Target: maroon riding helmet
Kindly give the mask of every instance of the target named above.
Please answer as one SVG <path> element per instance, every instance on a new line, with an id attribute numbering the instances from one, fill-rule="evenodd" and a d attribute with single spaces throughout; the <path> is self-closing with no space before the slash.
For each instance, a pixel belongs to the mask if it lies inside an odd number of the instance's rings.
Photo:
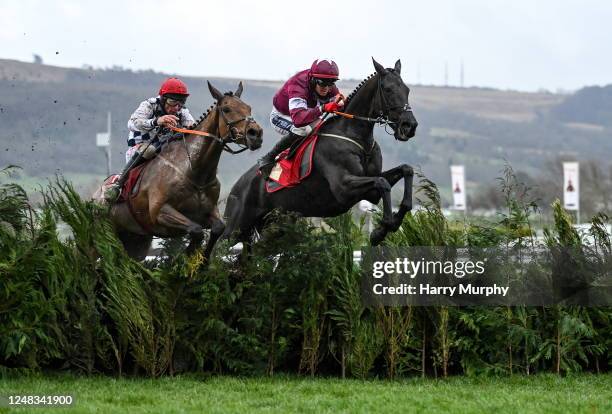
<path id="1" fill-rule="evenodd" d="M 337 80 L 339 77 L 339 72 L 337 64 L 332 60 L 323 59 L 321 60 L 317 59 L 312 63 L 310 71 L 310 75 L 312 78 L 327 79 L 333 79 Z"/>

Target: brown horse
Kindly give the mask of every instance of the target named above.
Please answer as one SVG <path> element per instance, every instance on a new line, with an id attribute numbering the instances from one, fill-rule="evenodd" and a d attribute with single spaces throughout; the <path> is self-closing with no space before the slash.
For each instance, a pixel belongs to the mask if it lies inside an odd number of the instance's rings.
<path id="1" fill-rule="evenodd" d="M 139 260 L 144 260 L 154 235 L 162 238 L 188 235 L 190 240 L 187 252 L 192 253 L 203 244 L 204 228 L 210 228 L 210 237 L 204 251 L 205 260 L 209 259 L 215 243 L 224 230 L 225 225 L 220 216 L 217 204 L 220 192 L 220 183 L 216 175 L 221 153 L 225 150 L 231 153 L 238 153 L 246 149 L 255 150 L 261 146 L 263 130 L 252 118 L 250 106 L 239 99 L 243 89 L 241 82 L 236 91 L 223 94 L 208 82 L 209 91 L 217 102 L 207 113 L 203 115 L 193 129 L 209 135 L 185 134 L 184 138 L 174 140 L 166 145 L 158 156 L 149 161 L 141 174 L 138 193 L 128 202 L 115 203 L 110 209 L 110 215 L 120 239 L 129 255 Z M 103 192 L 101 186 L 91 198 L 103 203 Z M 229 142 L 243 146 L 242 150 L 235 151 L 228 147 Z"/>

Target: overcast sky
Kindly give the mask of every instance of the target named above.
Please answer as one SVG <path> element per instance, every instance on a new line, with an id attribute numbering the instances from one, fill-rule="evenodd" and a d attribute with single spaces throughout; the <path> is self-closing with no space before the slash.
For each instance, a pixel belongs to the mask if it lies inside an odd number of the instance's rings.
<path id="1" fill-rule="evenodd" d="M 373 71 L 369 56 L 390 67 L 399 57 L 403 65 L 403 77 L 406 82 L 442 85 L 445 81 L 445 65 L 448 69 L 448 85 L 460 85 L 460 62 L 464 61 L 465 85 L 527 90 L 548 89 L 577 89 L 586 85 L 612 84 L 612 1 L 521 0 L 507 1 L 484 0 L 372 1 L 246 1 L 241 0 L 215 1 L 55 1 L 50 2 L 21 0 L 0 2 L 0 58 L 31 61 L 33 53 L 39 54 L 47 64 L 76 67 L 88 64 L 97 67 L 119 66 L 198 76 L 223 76 L 250 79 L 282 79 L 308 66 L 317 57 L 331 57 L 337 61 L 343 78 L 362 78 Z"/>

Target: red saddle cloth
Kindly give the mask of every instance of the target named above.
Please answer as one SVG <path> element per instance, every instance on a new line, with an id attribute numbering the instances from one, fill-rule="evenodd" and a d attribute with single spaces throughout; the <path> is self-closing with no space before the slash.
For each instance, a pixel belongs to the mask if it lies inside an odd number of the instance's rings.
<path id="1" fill-rule="evenodd" d="M 291 149 L 287 149 L 279 154 L 277 161 L 266 182 L 266 189 L 268 193 L 276 192 L 284 188 L 295 186 L 311 174 L 312 168 L 312 161 L 315 148 L 318 138 L 318 134 L 313 134 L 302 142 L 297 149 L 294 156 L 290 159 L 286 159 Z"/>
<path id="2" fill-rule="evenodd" d="M 147 164 L 146 163 L 132 169 L 129 173 L 128 177 L 121 190 L 121 193 L 117 202 L 122 202 L 128 200 L 128 196 L 132 198 L 138 193 L 141 174 Z M 109 176 L 104 183 L 104 188 L 113 184 L 119 179 L 119 174 Z"/>

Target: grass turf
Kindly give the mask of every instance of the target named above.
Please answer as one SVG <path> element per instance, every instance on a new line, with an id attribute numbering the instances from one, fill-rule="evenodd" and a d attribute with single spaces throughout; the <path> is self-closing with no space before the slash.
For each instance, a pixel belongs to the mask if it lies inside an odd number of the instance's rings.
<path id="1" fill-rule="evenodd" d="M 458 377 L 445 380 L 411 379 L 394 381 L 376 380 L 363 381 L 285 376 L 251 378 L 182 376 L 158 379 L 120 379 L 105 377 L 80 377 L 63 375 L 0 380 L 0 397 L 11 395 L 73 395 L 76 401 L 72 407 L 58 408 L 0 408 L 0 413 L 8 412 L 96 413 L 122 412 L 137 413 L 200 413 L 305 412 L 320 413 L 324 412 L 445 413 L 474 413 L 478 412 L 517 413 L 612 413 L 612 374 L 602 375 L 579 375 L 564 377 L 550 375 L 503 377 L 496 378 L 486 377 L 472 378 Z"/>

